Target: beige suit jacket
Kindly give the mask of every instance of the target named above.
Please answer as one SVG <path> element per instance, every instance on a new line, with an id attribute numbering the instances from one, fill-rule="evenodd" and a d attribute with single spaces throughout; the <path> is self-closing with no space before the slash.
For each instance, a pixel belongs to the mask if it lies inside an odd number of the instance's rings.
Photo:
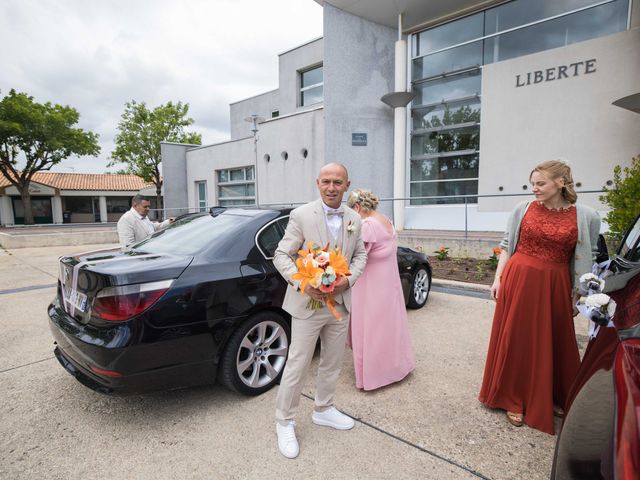
<path id="1" fill-rule="evenodd" d="M 296 318 L 309 318 L 315 311 L 306 307 L 309 300 L 308 295 L 302 295 L 298 290 L 298 282 L 292 280 L 291 276 L 298 271 L 294 261 L 298 258 L 297 252 L 302 248 L 306 248 L 309 241 L 323 246 L 330 242 L 330 236 L 326 222 L 321 198 L 295 209 L 291 212 L 289 222 L 284 235 L 275 252 L 273 263 L 280 273 L 289 284 L 282 308 Z M 356 212 L 345 206 L 344 210 L 342 234 L 342 246 L 341 250 L 348 263 L 351 274 L 348 279 L 351 288 L 365 268 L 367 257 L 361 237 L 361 219 Z M 336 302 L 343 303 L 350 312 L 351 306 L 351 292 L 349 287 L 343 294 L 335 296 Z M 351 229 L 347 228 L 351 224 Z"/>

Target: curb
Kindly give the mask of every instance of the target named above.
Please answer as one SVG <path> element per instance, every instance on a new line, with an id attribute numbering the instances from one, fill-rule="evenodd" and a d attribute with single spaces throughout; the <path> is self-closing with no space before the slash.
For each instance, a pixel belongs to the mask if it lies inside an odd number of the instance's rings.
<path id="1" fill-rule="evenodd" d="M 490 286 L 481 284 L 466 282 L 442 279 L 432 278 L 432 285 L 442 287 L 454 288 L 459 289 L 476 292 L 489 293 L 490 291 Z"/>

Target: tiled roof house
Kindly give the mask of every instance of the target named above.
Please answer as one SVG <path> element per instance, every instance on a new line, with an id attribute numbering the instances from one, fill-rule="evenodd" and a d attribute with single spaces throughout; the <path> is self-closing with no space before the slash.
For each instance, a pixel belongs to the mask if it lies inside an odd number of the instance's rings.
<path id="1" fill-rule="evenodd" d="M 155 199 L 155 186 L 134 175 L 43 172 L 36 172 L 33 177 L 30 186 L 32 206 L 36 223 L 79 223 L 114 222 L 130 208 L 131 197 L 139 193 L 150 197 L 153 206 Z M 24 210 L 18 190 L 8 179 L 0 175 L 0 225 L 10 225 L 23 223 Z"/>

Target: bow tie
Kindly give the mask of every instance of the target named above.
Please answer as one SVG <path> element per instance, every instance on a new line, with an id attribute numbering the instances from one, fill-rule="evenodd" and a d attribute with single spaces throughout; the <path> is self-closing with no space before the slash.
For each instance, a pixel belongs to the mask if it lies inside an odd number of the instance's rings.
<path id="1" fill-rule="evenodd" d="M 338 209 L 334 210 L 328 210 L 326 213 L 326 214 L 328 218 L 334 216 L 343 217 L 344 215 L 344 211 L 341 209 Z"/>

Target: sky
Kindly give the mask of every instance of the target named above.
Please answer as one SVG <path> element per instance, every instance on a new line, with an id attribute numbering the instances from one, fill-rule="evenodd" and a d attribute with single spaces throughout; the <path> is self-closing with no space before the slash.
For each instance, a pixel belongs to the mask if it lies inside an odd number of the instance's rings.
<path id="1" fill-rule="evenodd" d="M 278 54 L 322 35 L 322 6 L 311 0 L 0 0 L 0 98 L 12 89 L 32 95 L 38 103 L 48 102 L 72 106 L 80 112 L 78 127 L 98 133 L 101 152 L 97 157 L 68 157 L 51 171 L 82 173 L 100 173 L 118 170 L 122 165 L 107 167 L 114 144 L 118 123 L 127 101 L 145 102 L 150 109 L 170 101 L 190 104 L 189 116 L 195 120 L 190 130 L 201 133 L 203 145 L 229 140 L 229 104 L 277 88 L 278 84 Z"/>

